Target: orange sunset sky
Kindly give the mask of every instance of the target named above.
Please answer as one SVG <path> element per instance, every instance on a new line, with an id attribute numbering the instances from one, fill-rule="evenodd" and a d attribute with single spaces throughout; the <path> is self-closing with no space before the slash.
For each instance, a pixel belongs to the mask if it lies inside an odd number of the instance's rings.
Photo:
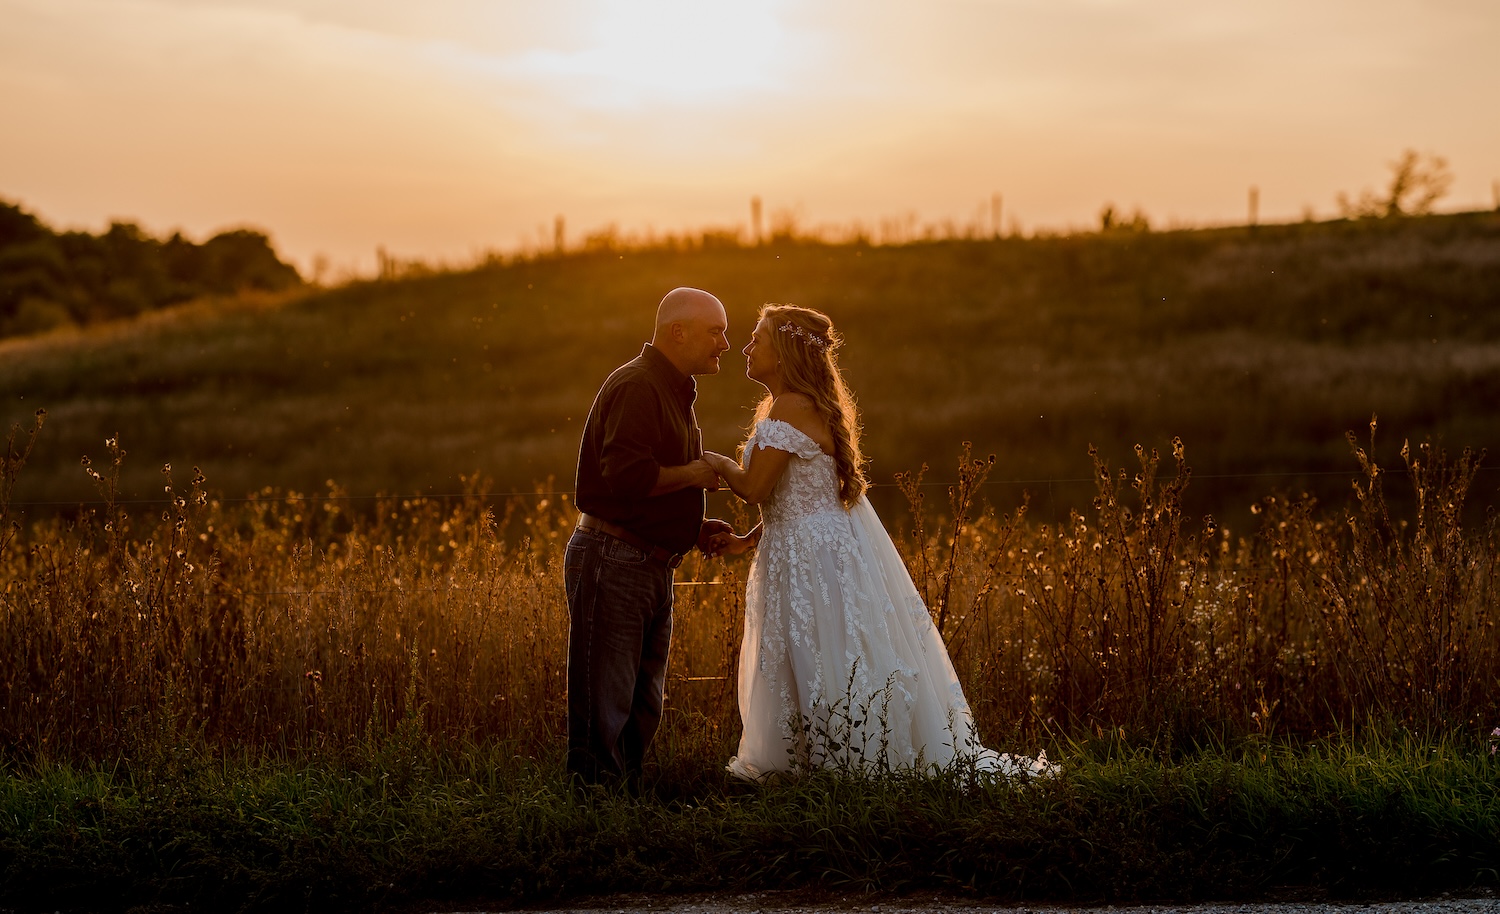
<path id="1" fill-rule="evenodd" d="M 156 234 L 179 228 L 195 238 L 241 223 L 269 230 L 279 249 L 305 270 L 320 253 L 338 270 L 371 270 L 378 245 L 398 256 L 466 262 L 482 251 L 549 244 L 554 217 L 565 215 L 569 242 L 610 222 L 626 232 L 749 225 L 749 198 L 759 194 L 768 214 L 793 210 L 804 226 L 867 224 L 911 213 L 921 222 L 988 220 L 992 193 L 1002 193 L 1006 225 L 1028 231 L 1093 225 L 1104 202 L 1144 210 L 1157 226 L 1244 221 L 1248 187 L 1259 186 L 1262 221 L 1336 215 L 1335 194 L 1382 186 L 1389 162 L 1407 147 L 1446 156 L 1456 180 L 1441 210 L 1495 207 L 1500 164 L 1500 4 L 1493 0 L 909 0 L 736 0 L 727 3 L 666 0 L 0 0 L 0 194 L 56 226 L 100 231 L 112 217 L 134 220 Z"/>

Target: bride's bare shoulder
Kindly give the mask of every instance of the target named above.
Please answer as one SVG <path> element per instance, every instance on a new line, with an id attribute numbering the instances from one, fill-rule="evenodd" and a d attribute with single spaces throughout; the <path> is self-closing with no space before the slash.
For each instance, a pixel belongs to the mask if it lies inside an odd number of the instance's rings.
<path id="1" fill-rule="evenodd" d="M 803 394 L 794 392 L 785 392 L 774 399 L 767 418 L 777 419 L 791 425 L 813 440 L 826 452 L 832 453 L 833 441 L 826 418 L 822 416 L 811 398 Z"/>

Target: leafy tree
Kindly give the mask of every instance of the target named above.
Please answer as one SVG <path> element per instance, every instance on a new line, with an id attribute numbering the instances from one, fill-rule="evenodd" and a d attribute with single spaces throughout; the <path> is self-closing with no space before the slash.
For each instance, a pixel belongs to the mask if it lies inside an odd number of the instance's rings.
<path id="1" fill-rule="evenodd" d="M 54 231 L 18 205 L 0 200 L 0 337 L 40 331 L 53 326 L 128 316 L 206 295 L 230 295 L 246 290 L 280 290 L 302 282 L 295 268 L 279 260 L 266 233 L 244 228 L 222 232 L 199 245 L 176 233 L 163 242 L 132 222 L 115 222 L 102 234 Z"/>
<path id="2" fill-rule="evenodd" d="M 0 200 L 0 250 L 16 245 L 25 243 L 52 234 L 31 214 L 26 212 L 16 205 Z"/>
<path id="3" fill-rule="evenodd" d="M 1365 189 L 1355 201 L 1341 192 L 1337 198 L 1340 211 L 1345 218 L 1391 218 L 1407 215 L 1424 215 L 1430 213 L 1436 201 L 1447 194 L 1453 180 L 1446 159 L 1431 153 L 1421 154 L 1407 148 L 1395 162 L 1389 163 L 1392 173 L 1390 183 L 1382 196 Z"/>
<path id="4" fill-rule="evenodd" d="M 228 293 L 247 289 L 272 291 L 294 285 L 302 281 L 294 268 L 278 259 L 266 234 L 248 229 L 239 229 L 220 233 L 201 245 L 205 267 L 199 278 L 200 284 L 217 292 Z"/>

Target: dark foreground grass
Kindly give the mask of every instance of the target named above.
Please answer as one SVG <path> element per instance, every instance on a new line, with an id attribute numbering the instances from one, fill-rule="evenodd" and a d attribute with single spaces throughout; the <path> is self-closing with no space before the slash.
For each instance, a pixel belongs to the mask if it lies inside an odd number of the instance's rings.
<path id="1" fill-rule="evenodd" d="M 500 908 L 616 892 L 692 892 L 803 887 L 855 891 L 941 890 L 999 899 L 1090 901 L 1245 899 L 1287 896 L 1367 898 L 1478 890 L 1500 884 L 1500 764 L 1481 747 L 1371 741 L 1208 750 L 1172 762 L 1140 749 L 1068 746 L 1062 777 L 1023 786 L 964 777 L 856 779 L 828 775 L 761 789 L 728 783 L 709 761 L 673 763 L 639 799 L 605 792 L 576 794 L 565 786 L 556 763 L 514 759 L 497 747 L 440 753 L 397 739 L 353 757 L 312 761 L 224 761 L 156 751 L 142 761 L 88 769 L 47 763 L 11 764 L 0 777 L 0 904 L 24 909 L 387 910 L 458 904 Z"/>

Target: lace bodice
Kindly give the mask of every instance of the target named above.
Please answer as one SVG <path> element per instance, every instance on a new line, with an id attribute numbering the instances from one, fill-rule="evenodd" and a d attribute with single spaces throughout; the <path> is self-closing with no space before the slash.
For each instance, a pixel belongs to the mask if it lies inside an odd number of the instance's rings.
<path id="1" fill-rule="evenodd" d="M 768 526 L 826 515 L 837 516 L 847 526 L 846 513 L 838 497 L 838 478 L 834 459 L 823 451 L 810 437 L 785 421 L 767 418 L 758 422 L 745 448 L 744 462 L 747 469 L 758 448 L 770 447 L 789 452 L 793 457 L 771 495 L 761 506 L 763 519 Z"/>

